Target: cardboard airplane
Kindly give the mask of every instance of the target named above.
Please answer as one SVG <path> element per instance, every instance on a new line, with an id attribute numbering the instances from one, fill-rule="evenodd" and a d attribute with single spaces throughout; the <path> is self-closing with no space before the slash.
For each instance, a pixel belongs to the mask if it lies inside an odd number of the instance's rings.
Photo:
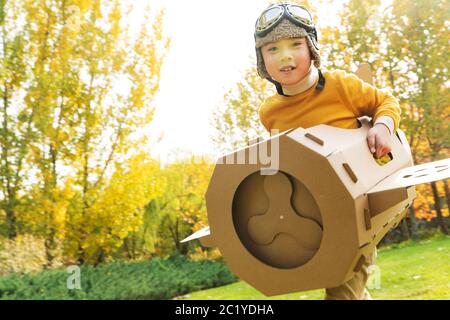
<path id="1" fill-rule="evenodd" d="M 401 221 L 416 195 L 414 185 L 444 179 L 450 177 L 450 159 L 413 166 L 410 148 L 403 132 L 399 129 L 392 137 L 392 149 L 387 163 L 380 165 L 369 151 L 366 138 L 370 125 L 366 118 L 361 118 L 359 129 L 344 129 L 323 125 L 307 128 L 290 129 L 263 141 L 258 141 L 218 159 L 206 193 L 206 198 L 209 226 L 183 240 L 199 239 L 203 246 L 218 247 L 226 263 L 237 276 L 268 296 L 315 289 L 335 287 L 350 279 L 360 268 L 386 233 Z M 267 168 L 267 149 L 277 152 L 278 164 L 276 169 Z M 356 72 L 364 81 L 371 82 L 371 73 L 368 65 L 364 65 Z"/>

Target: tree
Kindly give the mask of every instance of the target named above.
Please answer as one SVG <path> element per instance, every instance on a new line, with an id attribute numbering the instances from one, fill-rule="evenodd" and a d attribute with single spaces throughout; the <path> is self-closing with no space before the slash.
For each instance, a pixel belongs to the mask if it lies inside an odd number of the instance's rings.
<path id="1" fill-rule="evenodd" d="M 255 68 L 245 71 L 244 79 L 236 84 L 236 88 L 228 91 L 224 97 L 224 104 L 214 111 L 212 119 L 212 124 L 215 130 L 212 138 L 217 149 L 222 153 L 226 153 L 243 146 L 251 140 L 264 135 L 266 131 L 260 122 L 258 114 L 259 107 L 267 96 L 273 93 L 272 84 L 258 76 Z"/>
<path id="2" fill-rule="evenodd" d="M 14 2 L 8 3 L 8 8 L 5 1 L 0 1 L 0 14 L 1 34 L 2 40 L 0 54 L 1 81 L 0 90 L 2 106 L 0 117 L 0 140 L 1 152 L 0 171 L 1 187 L 0 210 L 5 213 L 6 218 L 6 222 L 3 228 L 5 234 L 12 239 L 17 235 L 17 225 L 16 227 L 17 214 L 15 209 L 18 202 L 18 195 L 22 182 L 23 157 L 27 149 L 27 145 L 33 137 L 30 136 L 30 129 L 31 125 L 30 120 L 23 116 L 23 112 L 12 111 L 12 106 L 22 87 L 25 83 L 27 73 L 25 40 L 26 36 L 25 32 L 13 29 L 19 19 L 19 4 Z"/>
<path id="3" fill-rule="evenodd" d="M 425 2 L 413 2 L 402 0 L 395 0 L 387 10 L 386 21 L 390 52 L 402 63 L 398 63 L 390 70 L 391 78 L 404 85 L 400 95 L 404 101 L 406 121 L 405 128 L 411 144 L 415 162 L 438 160 L 449 156 L 450 136 L 448 132 L 448 120 L 450 113 L 450 94 L 448 86 L 448 75 L 447 62 L 450 57 L 447 38 L 448 21 L 447 16 L 449 6 L 447 2 L 438 0 Z M 441 211 L 436 183 L 431 183 L 433 194 L 433 200 L 442 232 L 448 233 Z M 426 144 L 426 148 L 422 148 L 422 144 Z"/>
<path id="4" fill-rule="evenodd" d="M 190 243 L 180 243 L 181 240 L 203 227 L 207 224 L 207 215 L 206 210 L 205 195 L 210 178 L 214 167 L 210 160 L 202 157 L 192 157 L 188 159 L 180 159 L 164 168 L 164 174 L 168 182 L 163 196 L 158 199 L 160 214 L 160 221 L 158 245 L 159 254 L 165 255 L 177 252 L 184 255 L 188 253 Z"/>
<path id="5" fill-rule="evenodd" d="M 324 66 L 329 69 L 340 69 L 349 72 L 354 72 L 361 63 L 369 63 L 376 75 L 381 62 L 380 57 L 380 23 L 379 0 L 350 0 L 345 2 L 338 16 L 339 21 L 338 25 L 328 26 L 320 29 L 321 36 L 320 43 L 321 57 L 324 62 Z M 375 84 L 380 80 L 378 76 L 374 80 Z"/>
<path id="6" fill-rule="evenodd" d="M 131 9 L 117 1 L 107 2 L 96 0 L 59 1 L 39 1 L 21 0 L 2 4 L 2 18 L 3 54 L 2 65 L 3 101 L 1 135 L 2 156 L 0 169 L 2 178 L 1 209 L 6 212 L 6 229 L 10 237 L 14 237 L 18 230 L 34 232 L 45 237 L 49 263 L 57 242 L 63 239 L 69 255 L 80 262 L 100 262 L 116 249 L 105 246 L 121 247 L 116 243 L 124 240 L 123 234 L 135 228 L 134 223 L 119 230 L 111 225 L 115 223 L 112 218 L 100 226 L 92 221 L 115 213 L 125 219 L 141 215 L 145 204 L 159 194 L 158 188 L 148 187 L 156 182 L 158 169 L 142 152 L 148 138 L 145 130 L 152 119 L 154 111 L 152 101 L 159 88 L 161 66 L 170 41 L 162 32 L 163 12 L 146 12 L 139 35 L 132 36 L 126 17 Z M 128 183 L 140 190 L 138 185 L 147 186 L 149 191 L 123 196 L 117 189 L 116 183 Z M 117 237 L 116 241 L 97 240 L 101 243 L 93 248 L 86 243 L 93 240 L 92 225 L 98 226 L 97 235 L 107 236 L 105 230 L 113 230 L 109 236 Z M 124 207 L 110 205 L 106 211 L 105 206 L 113 195 L 127 198 L 132 205 Z M 135 160 L 140 159 L 147 170 L 144 175 Z"/>

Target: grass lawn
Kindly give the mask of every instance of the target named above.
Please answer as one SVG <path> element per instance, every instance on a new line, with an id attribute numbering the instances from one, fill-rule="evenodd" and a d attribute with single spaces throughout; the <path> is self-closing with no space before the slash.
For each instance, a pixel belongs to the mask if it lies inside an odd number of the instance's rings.
<path id="1" fill-rule="evenodd" d="M 450 299 L 450 237 L 438 235 L 431 239 L 415 242 L 409 241 L 390 247 L 384 247 L 378 250 L 377 266 L 380 268 L 381 282 L 378 289 L 374 288 L 370 290 L 372 297 L 379 300 L 390 299 Z M 271 297 L 266 297 L 243 281 L 239 281 L 230 285 L 191 293 L 177 299 L 221 300 L 234 299 L 293 299 L 312 300 L 323 299 L 324 290 L 316 290 L 282 295 Z"/>

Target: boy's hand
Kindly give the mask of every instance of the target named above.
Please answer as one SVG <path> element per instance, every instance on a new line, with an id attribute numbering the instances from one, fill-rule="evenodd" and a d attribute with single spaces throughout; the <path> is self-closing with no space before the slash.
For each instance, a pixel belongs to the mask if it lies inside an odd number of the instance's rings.
<path id="1" fill-rule="evenodd" d="M 390 132 L 388 128 L 383 123 L 378 123 L 373 126 L 369 131 L 367 135 L 367 140 L 369 149 L 372 154 L 374 154 L 376 159 L 378 159 L 382 157 L 391 151 L 391 141 Z"/>

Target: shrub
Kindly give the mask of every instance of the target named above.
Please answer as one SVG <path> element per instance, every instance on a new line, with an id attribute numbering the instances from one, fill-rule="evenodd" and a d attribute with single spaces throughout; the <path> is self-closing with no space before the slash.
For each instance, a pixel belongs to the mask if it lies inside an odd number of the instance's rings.
<path id="1" fill-rule="evenodd" d="M 14 274 L 0 279 L 0 299 L 145 299 L 168 299 L 194 291 L 228 284 L 238 280 L 221 261 L 192 261 L 180 255 L 167 259 L 154 258 L 148 261 L 134 263 L 116 262 L 96 267 L 88 266 L 81 266 L 80 271 L 81 289 L 67 289 L 67 280 L 70 275 L 65 269 L 48 270 L 35 274 Z"/>

